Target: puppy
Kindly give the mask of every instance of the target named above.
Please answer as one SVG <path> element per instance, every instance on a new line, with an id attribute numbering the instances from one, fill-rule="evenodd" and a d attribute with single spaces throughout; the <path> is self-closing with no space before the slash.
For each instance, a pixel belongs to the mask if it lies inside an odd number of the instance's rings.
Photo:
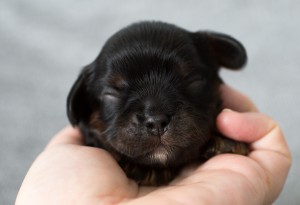
<path id="1" fill-rule="evenodd" d="M 80 128 L 87 145 L 106 149 L 118 162 L 128 176 L 143 185 L 158 185 L 165 184 L 171 181 L 185 165 L 197 162 L 202 162 L 213 155 L 221 153 L 232 153 L 247 154 L 247 145 L 224 138 L 216 129 L 215 120 L 221 109 L 222 102 L 220 97 L 219 86 L 223 83 L 218 74 L 220 67 L 224 67 L 234 70 L 240 69 L 246 62 L 246 52 L 243 46 L 236 40 L 228 35 L 212 32 L 191 32 L 170 24 L 159 22 L 141 22 L 129 26 L 116 33 L 107 41 L 98 57 L 89 65 L 84 68 L 70 91 L 67 101 L 67 115 L 72 125 Z"/>

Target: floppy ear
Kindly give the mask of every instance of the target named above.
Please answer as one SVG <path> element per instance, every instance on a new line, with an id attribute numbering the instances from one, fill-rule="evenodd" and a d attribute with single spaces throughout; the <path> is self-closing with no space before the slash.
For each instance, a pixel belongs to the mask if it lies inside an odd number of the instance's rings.
<path id="1" fill-rule="evenodd" d="M 209 54 L 210 57 L 214 59 L 216 63 L 220 66 L 235 70 L 239 69 L 245 65 L 247 60 L 247 56 L 246 51 L 243 45 L 238 41 L 232 37 L 225 34 L 218 33 L 214 32 L 195 32 L 194 35 L 195 42 L 197 47 L 202 46 L 206 44 Z"/>
<path id="2" fill-rule="evenodd" d="M 84 68 L 81 72 L 78 78 L 71 89 L 67 99 L 67 115 L 69 119 L 69 120 L 73 126 L 77 125 L 82 121 L 87 121 L 91 113 L 92 109 L 91 101 L 89 93 L 89 88 L 88 84 L 91 82 L 92 72 L 92 65 L 89 65 Z"/>

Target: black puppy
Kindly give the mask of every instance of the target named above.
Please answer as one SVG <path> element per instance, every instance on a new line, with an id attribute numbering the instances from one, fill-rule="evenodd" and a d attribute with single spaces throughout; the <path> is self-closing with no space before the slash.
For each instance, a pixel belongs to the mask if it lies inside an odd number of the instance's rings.
<path id="1" fill-rule="evenodd" d="M 202 161 L 216 154 L 224 152 L 246 154 L 247 150 L 246 145 L 223 138 L 218 132 L 215 125 L 215 119 L 221 108 L 221 103 L 219 87 L 222 82 L 218 74 L 220 66 L 235 70 L 240 68 L 246 63 L 246 53 L 244 48 L 238 41 L 227 35 L 211 32 L 190 32 L 170 24 L 158 22 L 143 22 L 134 24 L 119 31 L 108 40 L 96 60 L 84 68 L 71 90 L 67 102 L 67 114 L 72 125 L 79 127 L 85 138 L 86 144 L 106 149 L 113 155 L 128 176 L 141 184 L 152 185 L 166 184 L 173 179 L 183 166 L 190 163 Z"/>

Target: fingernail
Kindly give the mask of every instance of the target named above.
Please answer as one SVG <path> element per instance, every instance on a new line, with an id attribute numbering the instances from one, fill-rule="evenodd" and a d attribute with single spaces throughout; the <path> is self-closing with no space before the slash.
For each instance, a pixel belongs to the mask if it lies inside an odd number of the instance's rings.
<path id="1" fill-rule="evenodd" d="M 221 111 L 223 112 L 234 112 L 234 111 L 228 108 L 226 108 Z"/>

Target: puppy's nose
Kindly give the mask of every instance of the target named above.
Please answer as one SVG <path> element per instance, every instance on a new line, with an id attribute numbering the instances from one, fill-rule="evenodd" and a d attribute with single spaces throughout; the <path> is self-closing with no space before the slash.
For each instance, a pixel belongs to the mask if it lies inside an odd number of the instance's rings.
<path id="1" fill-rule="evenodd" d="M 149 133 L 153 134 L 151 135 L 161 136 L 167 129 L 167 127 L 170 121 L 170 117 L 166 116 L 168 115 L 161 114 L 158 114 L 154 115 L 146 116 L 145 121 L 145 125 Z"/>

